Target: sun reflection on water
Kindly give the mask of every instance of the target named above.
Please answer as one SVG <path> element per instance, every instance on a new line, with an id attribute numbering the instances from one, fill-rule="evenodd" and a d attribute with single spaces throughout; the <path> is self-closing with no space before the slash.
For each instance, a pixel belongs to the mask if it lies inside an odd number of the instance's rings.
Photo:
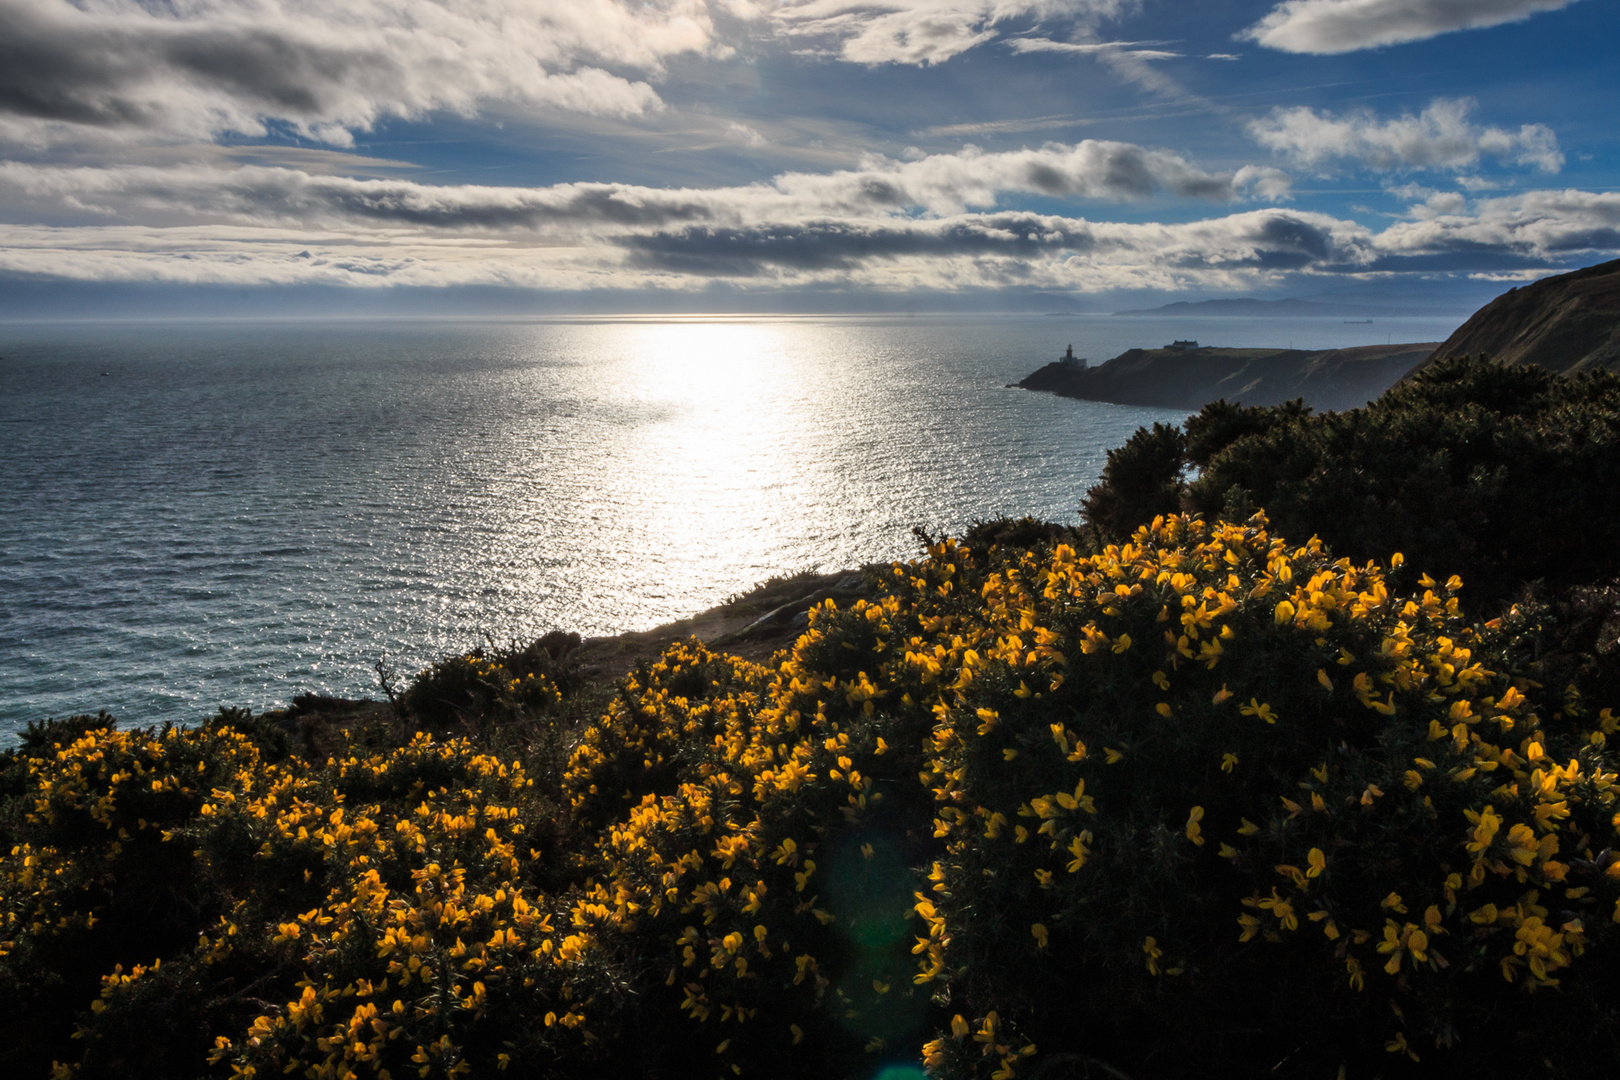
<path id="1" fill-rule="evenodd" d="M 813 539 L 831 533 L 840 484 L 856 481 L 835 460 L 840 431 L 840 380 L 826 372 L 827 356 L 807 347 L 796 327 L 767 323 L 727 322 L 672 322 L 612 327 L 611 346 L 595 349 L 590 391 L 602 411 L 629 411 L 635 422 L 601 427 L 573 451 L 592 460 L 593 485 L 577 493 L 568 524 L 614 538 L 612 546 L 629 553 L 645 577 L 638 594 L 652 623 L 668 617 L 672 606 L 713 588 L 713 581 L 742 572 L 758 577 L 820 563 Z M 512 536 L 534 535 L 534 523 L 560 510 L 554 486 L 531 490 L 529 507 L 518 512 L 531 524 Z M 599 604 L 624 604 L 623 586 L 594 574 L 602 589 L 593 599 Z"/>
<path id="2" fill-rule="evenodd" d="M 773 575 L 814 568 L 829 571 L 915 554 L 912 525 L 958 531 L 975 517 L 1028 513 L 1068 519 L 1111 448 L 1141 423 L 1179 417 L 1162 411 L 1088 405 L 1006 388 L 1068 341 L 1102 355 L 1069 325 L 1060 341 L 1033 320 L 815 318 L 580 320 L 548 323 L 80 329 L 8 348 L 7 363 L 35 364 L 0 408 L 14 442 L 0 446 L 0 553 L 0 591 L 17 617 L 0 625 L 0 725 L 108 707 L 139 721 L 193 720 L 223 703 L 265 708 L 307 691 L 357 696 L 376 692 L 372 662 L 384 656 L 407 672 L 481 638 L 528 640 L 557 627 L 592 636 L 646 628 L 696 613 Z"/>

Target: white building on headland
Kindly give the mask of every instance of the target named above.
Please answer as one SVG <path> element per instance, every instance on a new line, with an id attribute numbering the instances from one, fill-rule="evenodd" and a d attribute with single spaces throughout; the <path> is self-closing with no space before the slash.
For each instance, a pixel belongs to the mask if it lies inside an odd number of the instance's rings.
<path id="1" fill-rule="evenodd" d="M 1196 340 L 1176 340 L 1166 347 L 1167 349 L 1180 350 L 1196 350 L 1201 348 Z"/>
<path id="2" fill-rule="evenodd" d="M 1084 371 L 1088 366 L 1087 358 L 1075 357 L 1072 350 L 1072 343 L 1066 349 L 1065 353 L 1058 361 L 1066 366 Z"/>

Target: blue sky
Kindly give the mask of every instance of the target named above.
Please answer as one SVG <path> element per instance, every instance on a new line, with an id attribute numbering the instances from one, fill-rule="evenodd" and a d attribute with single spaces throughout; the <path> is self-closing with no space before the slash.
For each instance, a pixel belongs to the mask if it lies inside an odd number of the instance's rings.
<path id="1" fill-rule="evenodd" d="M 1122 303 L 1376 288 L 1411 295 L 1473 295 L 1620 255 L 1620 7 L 1602 0 L 726 0 L 345 0 L 0 0 L 0 290 L 28 300 L 140 295 L 143 306 L 224 289 L 266 305 L 328 292 L 327 308 L 389 295 L 491 296 L 548 310 L 781 308 L 1052 307 L 1103 310 Z"/>

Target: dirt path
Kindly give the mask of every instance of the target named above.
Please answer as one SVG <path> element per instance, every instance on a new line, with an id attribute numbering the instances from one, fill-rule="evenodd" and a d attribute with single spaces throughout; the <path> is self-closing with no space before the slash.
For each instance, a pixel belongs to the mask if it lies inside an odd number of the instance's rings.
<path id="1" fill-rule="evenodd" d="M 763 662 L 779 649 L 789 646 L 807 624 L 807 608 L 831 598 L 842 608 L 874 593 L 861 571 L 850 570 L 831 574 L 801 574 L 773 579 L 732 600 L 687 619 L 665 624 L 650 630 L 584 640 L 579 655 L 583 672 L 590 680 L 612 679 L 660 653 L 669 643 L 694 636 L 706 643 L 753 661 Z"/>

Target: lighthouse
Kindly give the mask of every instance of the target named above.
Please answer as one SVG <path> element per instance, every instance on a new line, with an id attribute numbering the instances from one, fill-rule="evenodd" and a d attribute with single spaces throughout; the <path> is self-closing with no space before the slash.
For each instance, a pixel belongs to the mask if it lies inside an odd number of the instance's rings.
<path id="1" fill-rule="evenodd" d="M 1072 344 L 1067 346 L 1064 356 L 1060 358 L 1059 362 L 1068 367 L 1083 370 L 1087 369 L 1088 363 L 1087 358 L 1076 357 L 1073 353 Z"/>

